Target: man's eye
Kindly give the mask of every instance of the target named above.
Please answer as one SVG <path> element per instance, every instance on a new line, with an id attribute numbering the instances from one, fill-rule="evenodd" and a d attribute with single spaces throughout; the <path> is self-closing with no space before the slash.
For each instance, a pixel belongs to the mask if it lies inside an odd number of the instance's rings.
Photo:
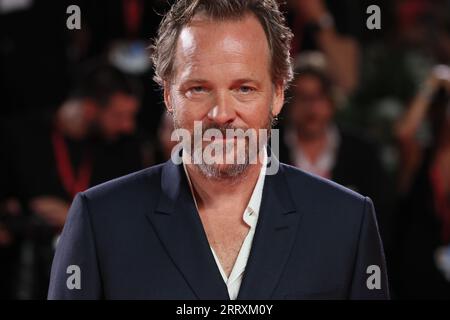
<path id="1" fill-rule="evenodd" d="M 207 89 L 205 87 L 201 86 L 192 86 L 194 87 L 189 87 L 185 93 L 186 97 L 191 98 L 198 98 L 201 96 L 202 96 L 207 93 Z"/>
<path id="2" fill-rule="evenodd" d="M 254 92 L 256 90 L 252 87 L 248 86 L 243 86 L 239 87 L 239 92 L 246 94 Z"/>
<path id="3" fill-rule="evenodd" d="M 198 93 L 202 93 L 206 91 L 204 87 L 200 86 L 194 86 L 196 87 L 191 87 L 189 90 L 189 92 L 197 94 Z"/>

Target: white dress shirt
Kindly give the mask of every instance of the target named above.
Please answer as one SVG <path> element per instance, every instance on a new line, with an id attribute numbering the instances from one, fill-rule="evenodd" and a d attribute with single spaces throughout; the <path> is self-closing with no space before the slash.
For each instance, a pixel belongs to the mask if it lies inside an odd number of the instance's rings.
<path id="1" fill-rule="evenodd" d="M 213 248 L 210 246 L 212 252 L 219 270 L 226 285 L 231 300 L 235 300 L 237 298 L 250 252 L 257 223 L 259 214 L 266 171 L 267 163 L 267 153 L 264 149 L 264 157 L 260 173 L 247 207 L 243 214 L 243 220 L 250 228 L 247 235 L 244 240 L 232 270 L 228 278 L 222 267 L 220 261 Z M 183 161 L 183 166 L 188 180 L 197 210 L 198 208 L 192 188 L 192 186 L 185 163 Z"/>

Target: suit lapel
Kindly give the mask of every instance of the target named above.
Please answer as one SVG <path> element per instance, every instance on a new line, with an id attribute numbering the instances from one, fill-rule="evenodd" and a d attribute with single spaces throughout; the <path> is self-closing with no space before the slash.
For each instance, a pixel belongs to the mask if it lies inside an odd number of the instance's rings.
<path id="1" fill-rule="evenodd" d="M 155 211 L 148 214 L 149 219 L 162 243 L 175 264 L 195 294 L 199 299 L 229 299 L 227 289 L 213 256 L 192 196 L 182 165 L 175 165 L 169 160 L 162 169 L 161 184 L 161 193 L 158 205 Z"/>
<path id="2" fill-rule="evenodd" d="M 300 218 L 300 214 L 296 211 L 295 206 L 289 194 L 290 189 L 287 182 L 281 165 L 278 173 L 274 175 L 267 175 L 264 185 L 261 207 L 251 251 L 239 292 L 238 299 L 270 299 L 283 271 L 285 265 L 292 249 Z"/>

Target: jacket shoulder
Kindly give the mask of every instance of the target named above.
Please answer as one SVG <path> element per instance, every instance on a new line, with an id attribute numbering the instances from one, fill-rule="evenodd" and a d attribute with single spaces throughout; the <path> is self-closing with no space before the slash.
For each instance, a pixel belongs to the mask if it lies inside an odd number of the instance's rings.
<path id="1" fill-rule="evenodd" d="M 89 201 L 100 201 L 105 200 L 114 202 L 122 198 L 126 198 L 131 200 L 144 192 L 151 192 L 157 190 L 151 190 L 160 186 L 160 182 L 161 172 L 164 164 L 161 164 L 154 166 L 119 177 L 90 188 L 82 193 Z"/>
<path id="2" fill-rule="evenodd" d="M 314 230 L 313 238 L 318 239 L 334 239 L 343 243 L 354 243 L 359 236 L 362 224 L 366 220 L 375 220 L 375 211 L 371 199 L 341 185 L 326 179 L 303 171 L 297 168 L 286 165 L 282 165 L 282 169 L 285 173 L 292 199 L 297 209 L 302 215 L 302 225 L 309 230 Z M 344 241 L 346 238 L 348 242 Z"/>
<path id="3" fill-rule="evenodd" d="M 348 188 L 330 180 L 304 171 L 298 168 L 285 164 L 281 164 L 282 167 L 291 186 L 296 190 L 302 189 L 303 190 L 308 190 L 317 192 L 321 195 L 327 195 L 341 197 L 350 200 L 359 201 L 363 201 L 366 197 Z"/>
<path id="4" fill-rule="evenodd" d="M 314 216 L 319 221 L 333 221 L 340 224 L 344 221 L 353 221 L 357 223 L 361 220 L 368 207 L 372 207 L 372 200 L 352 190 L 330 180 L 303 171 L 297 168 L 288 165 L 282 164 L 282 169 L 285 173 L 286 178 L 288 183 L 292 198 L 298 208 L 301 208 L 310 215 Z"/>

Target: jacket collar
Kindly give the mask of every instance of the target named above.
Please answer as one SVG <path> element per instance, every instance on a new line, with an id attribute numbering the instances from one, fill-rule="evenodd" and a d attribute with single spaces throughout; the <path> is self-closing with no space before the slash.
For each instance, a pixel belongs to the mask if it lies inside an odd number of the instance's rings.
<path id="1" fill-rule="evenodd" d="M 148 217 L 160 240 L 175 264 L 195 294 L 200 299 L 229 299 L 228 292 L 212 253 L 200 218 L 195 205 L 182 164 L 175 164 L 170 160 L 163 165 L 161 176 L 161 192 L 157 206 L 154 212 L 149 212 Z M 274 175 L 267 175 L 264 185 L 260 211 L 252 247 L 240 289 L 238 299 L 269 299 L 275 289 L 293 245 L 300 215 L 297 211 L 290 195 L 291 190 L 286 179 L 284 167 L 280 164 L 280 170 Z M 275 157 L 271 157 L 271 161 L 278 161 Z"/>

